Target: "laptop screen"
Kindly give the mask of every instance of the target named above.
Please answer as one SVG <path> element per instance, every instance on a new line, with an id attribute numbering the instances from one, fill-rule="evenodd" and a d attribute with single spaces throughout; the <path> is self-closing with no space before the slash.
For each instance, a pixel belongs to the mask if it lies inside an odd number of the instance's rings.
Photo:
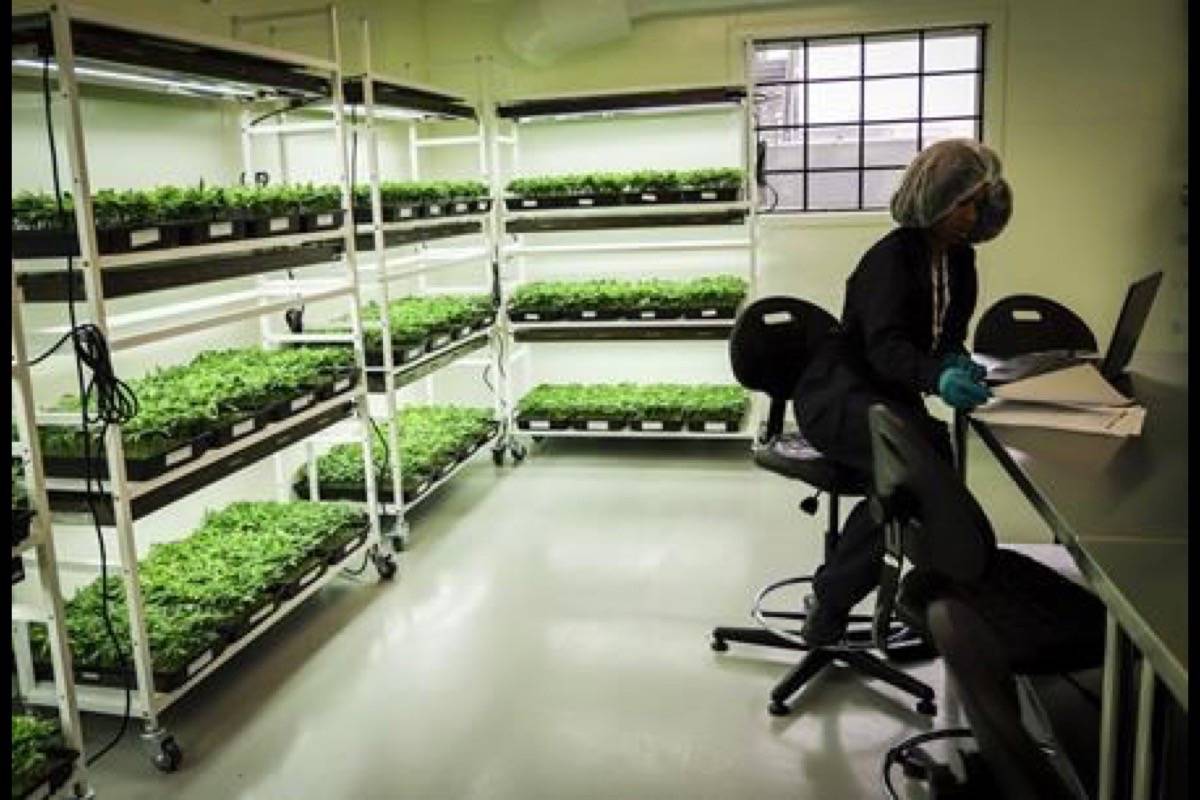
<path id="1" fill-rule="evenodd" d="M 1117 378 L 1127 367 L 1131 359 L 1147 319 L 1163 276 L 1161 270 L 1130 286 L 1111 341 L 1101 368 L 1101 372 L 1109 381 Z"/>

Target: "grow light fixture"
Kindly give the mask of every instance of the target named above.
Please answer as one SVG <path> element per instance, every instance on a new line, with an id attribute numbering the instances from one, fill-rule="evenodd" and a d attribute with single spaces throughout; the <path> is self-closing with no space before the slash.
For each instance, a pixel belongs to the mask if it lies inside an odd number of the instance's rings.
<path id="1" fill-rule="evenodd" d="M 92 83 L 158 89 L 168 93 L 213 98 L 250 100 L 258 97 L 259 93 L 247 88 L 221 82 L 206 82 L 163 77 L 135 72 L 124 72 L 111 69 L 79 65 L 75 69 L 76 75 Z M 43 62 L 27 59 L 16 59 L 11 62 L 13 68 L 38 73 L 43 69 Z M 58 73 L 58 64 L 52 62 L 47 65 L 51 72 Z"/>
<path id="2" fill-rule="evenodd" d="M 416 110 L 381 106 L 376 104 L 373 109 L 373 117 L 379 119 L 405 121 L 414 120 L 424 120 L 437 118 L 438 115 Z M 345 113 L 352 114 L 365 119 L 366 113 L 366 106 L 359 104 L 344 104 Z M 334 113 L 333 103 L 329 103 L 313 107 L 317 110 L 329 113 Z"/>
<path id="3" fill-rule="evenodd" d="M 734 106 L 727 103 L 709 103 L 707 104 L 692 104 L 638 108 L 597 110 L 593 111 L 581 111 L 561 114 L 518 116 L 515 121 L 523 124 L 541 122 L 595 121 L 627 117 L 648 117 L 689 113 L 713 113 L 733 110 Z"/>

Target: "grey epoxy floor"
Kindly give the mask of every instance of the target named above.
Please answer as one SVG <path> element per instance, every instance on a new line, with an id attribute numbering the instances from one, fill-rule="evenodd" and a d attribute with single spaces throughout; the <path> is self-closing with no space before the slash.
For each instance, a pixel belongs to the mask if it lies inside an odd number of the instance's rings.
<path id="1" fill-rule="evenodd" d="M 93 771 L 93 782 L 101 800 L 189 799 L 412 798 L 421 800 L 575 798 L 868 798 L 881 797 L 880 756 L 892 744 L 930 726 L 899 693 L 837 673 L 813 683 L 792 718 L 776 719 L 766 713 L 766 694 L 791 663 L 789 655 L 744 649 L 718 655 L 709 650 L 707 633 L 714 623 L 742 624 L 753 589 L 773 578 L 808 570 L 820 555 L 820 522 L 796 512 L 801 488 L 751 467 L 743 445 L 550 442 L 549 443 L 519 467 L 496 470 L 486 459 L 476 463 L 414 515 L 415 540 L 395 584 L 378 584 L 372 572 L 335 582 L 168 712 L 164 720 L 185 749 L 185 764 L 175 775 L 158 774 L 146 761 L 133 733 Z M 972 484 L 1006 538 L 1044 540 L 1046 535 L 978 445 L 971 463 Z M 111 736 L 117 722 L 87 714 L 84 725 L 93 744 Z M 933 662 L 912 670 L 942 692 L 942 668 Z"/>

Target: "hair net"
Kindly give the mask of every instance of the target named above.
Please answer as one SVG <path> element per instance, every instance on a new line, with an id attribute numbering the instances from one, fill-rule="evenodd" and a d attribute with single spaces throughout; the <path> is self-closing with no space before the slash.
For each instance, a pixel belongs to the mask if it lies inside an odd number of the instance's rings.
<path id="1" fill-rule="evenodd" d="M 994 151 L 971 139 L 951 139 L 937 142 L 923 149 L 909 165 L 891 201 L 891 213 L 896 222 L 904 227 L 927 228 L 931 227 L 982 186 L 989 186 L 980 206 L 980 220 L 971 238 L 975 241 L 985 241 L 997 235 L 1011 216 L 1012 192 L 1001 176 L 1002 164 Z"/>

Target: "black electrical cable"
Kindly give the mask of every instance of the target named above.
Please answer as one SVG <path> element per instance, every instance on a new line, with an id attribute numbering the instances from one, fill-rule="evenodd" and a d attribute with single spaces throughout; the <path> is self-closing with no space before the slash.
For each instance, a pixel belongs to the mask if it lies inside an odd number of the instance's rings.
<path id="1" fill-rule="evenodd" d="M 112 739 L 86 760 L 87 766 L 94 764 L 115 747 L 123 737 L 131 720 L 132 688 L 129 682 L 133 672 L 111 619 L 106 548 L 96 505 L 97 496 L 103 494 L 103 484 L 93 469 L 92 441 L 89 435 L 89 406 L 94 390 L 96 399 L 96 421 L 102 422 L 100 442 L 106 440 L 109 424 L 119 424 L 137 413 L 137 398 L 115 375 L 112 369 L 109 353 L 102 331 L 94 325 L 79 326 L 75 310 L 74 283 L 74 258 L 67 256 L 67 287 L 70 330 L 50 351 L 32 362 L 38 363 L 70 338 L 74 345 L 76 378 L 81 400 L 80 412 L 84 455 L 85 497 L 92 518 L 100 555 L 102 614 L 105 630 L 121 662 L 125 698 L 120 728 Z M 49 53 L 43 59 L 43 102 L 57 212 L 61 228 L 67 226 L 53 128 L 49 71 Z M 86 364 L 92 371 L 92 381 L 85 381 L 83 370 Z"/>
<path id="2" fill-rule="evenodd" d="M 885 789 L 892 800 L 900 800 L 891 781 L 891 770 L 894 765 L 907 757 L 909 752 L 922 744 L 932 741 L 951 738 L 973 738 L 972 730 L 965 728 L 952 728 L 927 732 L 912 737 L 902 742 L 888 751 L 884 758 L 882 775 Z"/>
<path id="3" fill-rule="evenodd" d="M 322 99 L 321 95 L 304 100 L 298 100 L 294 99 L 290 100 L 286 106 L 266 113 L 250 121 L 247 126 L 251 127 L 272 117 L 291 111 L 295 111 L 310 105 Z"/>

